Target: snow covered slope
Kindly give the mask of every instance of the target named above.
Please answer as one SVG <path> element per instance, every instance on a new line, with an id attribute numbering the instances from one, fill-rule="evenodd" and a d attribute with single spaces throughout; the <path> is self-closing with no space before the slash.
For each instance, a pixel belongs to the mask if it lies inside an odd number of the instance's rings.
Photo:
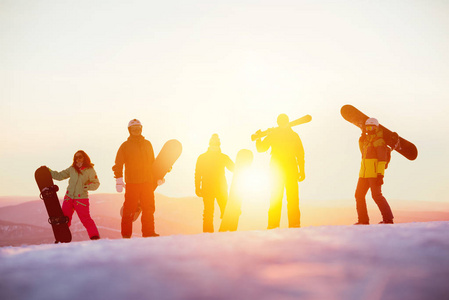
<path id="1" fill-rule="evenodd" d="M 449 299 L 449 222 L 429 222 L 388 225 L 352 226 L 329 226 L 242 232 L 189 235 L 176 235 L 146 239 L 85 241 L 66 244 L 0 248 L 0 298 L 11 300 L 20 299 L 35 300 L 64 299 L 133 299 L 304 299 Z"/>

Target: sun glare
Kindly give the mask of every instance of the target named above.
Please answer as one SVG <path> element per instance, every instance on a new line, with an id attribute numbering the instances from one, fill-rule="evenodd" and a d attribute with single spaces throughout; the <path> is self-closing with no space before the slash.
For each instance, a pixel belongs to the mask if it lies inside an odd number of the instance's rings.
<path id="1" fill-rule="evenodd" d="M 242 202 L 249 204 L 250 203 L 256 204 L 257 203 L 259 204 L 263 201 L 267 201 L 269 198 L 271 187 L 270 172 L 269 167 L 257 166 L 252 166 L 246 170 L 245 169 L 241 175 L 241 181 L 239 186 L 240 192 L 242 196 Z"/>

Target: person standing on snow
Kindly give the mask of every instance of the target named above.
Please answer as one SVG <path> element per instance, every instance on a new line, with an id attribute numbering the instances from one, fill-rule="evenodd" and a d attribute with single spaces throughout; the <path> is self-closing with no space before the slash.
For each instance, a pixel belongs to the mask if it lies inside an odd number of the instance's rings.
<path id="1" fill-rule="evenodd" d="M 277 119 L 277 123 L 279 127 L 271 129 L 268 133 L 267 137 L 262 140 L 260 138 L 256 140 L 256 148 L 258 152 L 266 152 L 271 146 L 271 156 L 270 167 L 272 172 L 274 183 L 270 201 L 270 206 L 268 214 L 268 229 L 273 229 L 280 226 L 282 203 L 285 188 L 287 197 L 288 220 L 290 228 L 300 228 L 300 222 L 299 197 L 298 182 L 305 180 L 305 169 L 304 150 L 302 142 L 298 134 L 291 129 L 288 116 L 284 114 L 280 114 Z"/>
<path id="2" fill-rule="evenodd" d="M 355 194 L 356 204 L 356 208 L 358 216 L 358 222 L 354 225 L 369 225 L 369 219 L 365 197 L 369 189 L 371 189 L 372 198 L 378 206 L 383 218 L 380 224 L 393 224 L 393 215 L 390 207 L 386 199 L 382 194 L 381 188 L 383 184 L 384 173 L 387 166 L 389 150 L 383 138 L 383 132 L 379 125 L 378 119 L 370 118 L 365 123 L 365 127 L 359 140 L 359 145 L 362 156 L 361 165 L 358 182 Z"/>
<path id="3" fill-rule="evenodd" d="M 80 150 L 75 153 L 72 165 L 68 168 L 60 172 L 54 171 L 49 169 L 53 179 L 60 181 L 69 178 L 68 188 L 63 201 L 62 210 L 64 215 L 69 218 L 68 226 L 70 227 L 73 214 L 76 211 L 80 220 L 86 229 L 90 239 L 93 240 L 97 240 L 100 238 L 98 229 L 90 214 L 89 206 L 88 191 L 92 191 L 97 190 L 100 184 L 99 180 L 88 155 L 84 151 Z"/>
<path id="4" fill-rule="evenodd" d="M 120 193 L 125 187 L 125 199 L 123 207 L 123 214 L 121 222 L 121 233 L 123 238 L 131 238 L 132 234 L 132 229 L 133 217 L 140 203 L 142 210 L 141 223 L 142 221 L 142 237 L 152 237 L 159 236 L 155 231 L 154 217 L 155 205 L 154 191 L 157 184 L 153 181 L 152 166 L 155 159 L 152 144 L 142 136 L 142 124 L 138 119 L 132 119 L 128 125 L 129 137 L 120 147 L 116 155 L 115 164 L 112 168 L 116 181 L 116 190 Z M 125 167 L 125 182 L 123 178 L 123 167 Z"/>
<path id="5" fill-rule="evenodd" d="M 204 202 L 203 223 L 203 232 L 214 232 L 214 223 L 213 225 L 215 200 L 217 199 L 222 218 L 225 210 L 228 198 L 228 188 L 225 173 L 225 167 L 232 172 L 234 169 L 234 163 L 229 157 L 221 152 L 219 134 L 213 134 L 210 140 L 208 151 L 200 155 L 197 160 L 195 171 L 195 192 L 198 197 L 202 197 Z"/>

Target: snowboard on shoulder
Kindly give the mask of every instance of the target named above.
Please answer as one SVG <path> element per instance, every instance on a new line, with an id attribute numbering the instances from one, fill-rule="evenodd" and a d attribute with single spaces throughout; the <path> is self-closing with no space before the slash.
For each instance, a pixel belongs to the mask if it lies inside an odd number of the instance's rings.
<path id="1" fill-rule="evenodd" d="M 236 231 L 238 226 L 239 218 L 241 214 L 241 210 L 242 200 L 243 195 L 241 193 L 242 188 L 242 184 L 245 184 L 243 178 L 245 177 L 245 173 L 251 165 L 253 160 L 253 155 L 252 151 L 246 149 L 242 149 L 237 153 L 234 172 L 230 188 L 228 200 L 223 216 L 219 230 L 220 232 L 229 231 Z"/>
<path id="2" fill-rule="evenodd" d="M 309 115 L 306 115 L 302 117 L 290 122 L 289 124 L 290 126 L 291 127 L 307 123 L 311 121 L 312 119 L 313 118 Z M 251 136 L 251 140 L 254 141 L 260 138 L 262 138 L 268 135 L 271 130 L 273 130 L 273 128 L 270 128 L 264 131 L 259 130 Z"/>
<path id="3" fill-rule="evenodd" d="M 71 242 L 72 236 L 68 224 L 69 218 L 64 215 L 57 195 L 57 191 L 59 190 L 58 186 L 54 185 L 52 177 L 50 172 L 47 167 L 39 167 L 35 172 L 35 179 L 40 191 L 40 197 L 44 202 L 49 217 L 48 221 L 52 227 L 55 239 L 55 243 L 67 243 Z"/>
<path id="4" fill-rule="evenodd" d="M 180 156 L 182 152 L 182 145 L 177 139 L 173 139 L 166 142 L 163 146 L 161 150 L 155 159 L 153 163 L 152 170 L 154 182 L 154 189 L 158 187 L 157 183 L 159 180 L 163 180 L 166 175 L 171 169 L 174 164 Z M 139 216 L 141 212 L 141 207 L 139 202 L 138 208 L 134 215 L 133 220 L 136 221 Z M 121 216 L 123 216 L 123 205 L 120 212 Z"/>
<path id="5" fill-rule="evenodd" d="M 383 131 L 383 136 L 386 143 L 391 149 L 396 151 L 405 157 L 410 160 L 416 160 L 418 153 L 418 151 L 415 145 L 407 140 L 401 137 L 395 132 L 393 132 L 381 125 L 379 126 Z M 344 105 L 341 109 L 341 114 L 344 119 L 360 128 L 360 129 L 364 130 L 366 121 L 369 117 L 364 114 L 352 105 Z"/>

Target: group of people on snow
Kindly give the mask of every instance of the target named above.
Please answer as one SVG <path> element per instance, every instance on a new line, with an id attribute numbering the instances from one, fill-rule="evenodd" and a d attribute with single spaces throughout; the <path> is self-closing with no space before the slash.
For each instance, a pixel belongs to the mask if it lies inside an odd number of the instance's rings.
<path id="1" fill-rule="evenodd" d="M 151 171 L 155 157 L 152 144 L 142 136 L 142 123 L 134 118 L 128 124 L 129 137 L 120 147 L 116 155 L 115 164 L 112 168 L 116 182 L 116 190 L 121 193 L 125 187 L 125 198 L 121 223 L 121 234 L 123 238 L 131 238 L 134 215 L 140 205 L 142 212 L 142 237 L 156 237 L 154 217 L 155 209 L 154 189 L 163 182 L 155 182 Z M 270 168 L 276 175 L 271 194 L 268 215 L 268 229 L 278 228 L 280 224 L 283 195 L 285 190 L 287 199 L 288 223 L 289 228 L 300 228 L 299 194 L 298 183 L 305 179 L 305 168 L 304 149 L 299 135 L 290 127 L 288 115 L 280 114 L 277 119 L 278 126 L 269 131 L 266 137 L 256 139 L 256 148 L 258 152 L 266 152 L 271 148 Z M 366 203 L 366 194 L 370 188 L 373 199 L 379 208 L 383 218 L 382 224 L 393 224 L 393 215 L 390 207 L 382 192 L 383 178 L 388 159 L 389 150 L 383 138 L 383 133 L 376 119 L 370 118 L 366 121 L 359 143 L 362 159 L 355 196 L 358 220 L 354 225 L 369 225 L 369 220 Z M 209 142 L 209 149 L 198 157 L 195 169 L 195 194 L 203 199 L 204 206 L 203 217 L 203 232 L 214 232 L 214 207 L 217 200 L 222 218 L 228 201 L 228 188 L 224 170 L 234 171 L 234 162 L 225 154 L 221 152 L 219 134 L 213 134 Z M 98 229 L 90 215 L 88 193 L 97 189 L 100 183 L 89 157 L 84 151 L 80 150 L 75 153 L 72 166 L 60 172 L 50 170 L 53 178 L 59 180 L 70 178 L 62 206 L 63 213 L 69 218 L 69 227 L 73 213 L 76 211 L 89 236 L 93 240 L 101 238 Z"/>

